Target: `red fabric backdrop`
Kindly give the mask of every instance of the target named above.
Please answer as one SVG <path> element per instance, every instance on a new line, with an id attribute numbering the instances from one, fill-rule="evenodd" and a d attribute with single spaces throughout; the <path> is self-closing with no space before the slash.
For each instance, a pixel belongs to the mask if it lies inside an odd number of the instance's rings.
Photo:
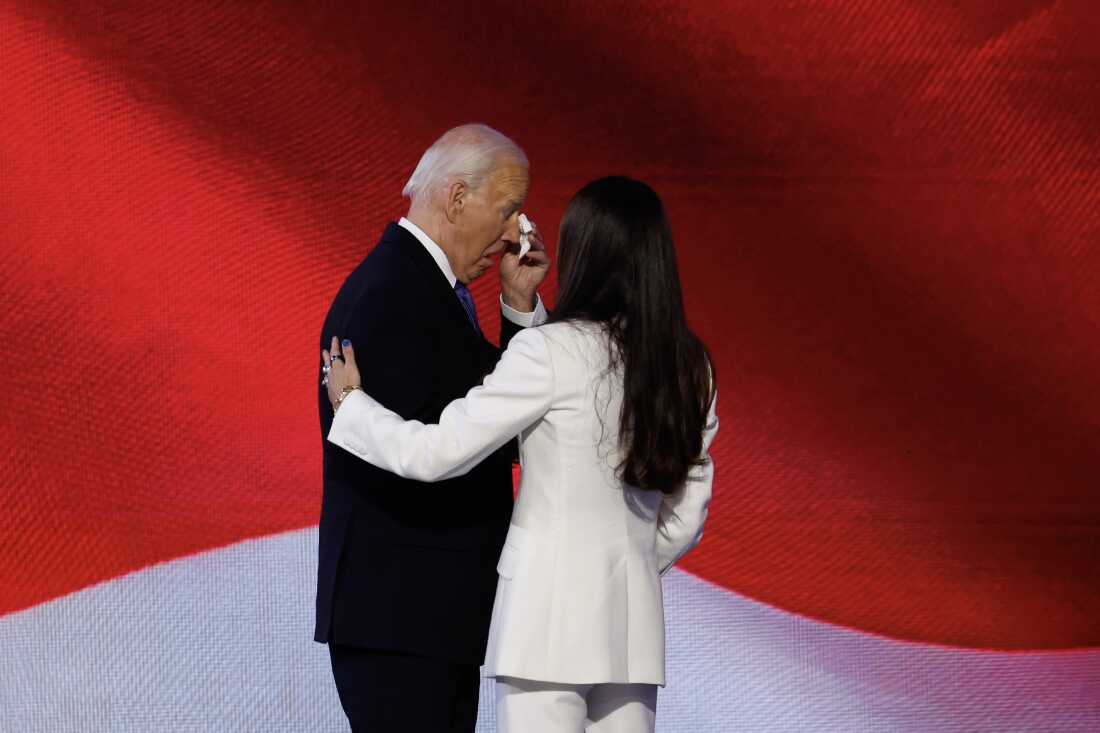
<path id="1" fill-rule="evenodd" d="M 691 321 L 716 355 L 721 393 L 716 497 L 705 541 L 684 567 L 718 584 L 788 610 L 882 635 L 943 644 L 1010 649 L 1100 646 L 1100 52 L 1100 17 L 1087 1 L 674 3 L 170 3 L 2 0 L 0 8 L 0 302 L 3 483 L 0 522 L 0 613 L 15 611 L 141 567 L 199 550 L 317 522 L 321 474 L 314 388 L 319 324 L 336 287 L 403 207 L 398 193 L 422 150 L 450 125 L 480 119 L 513 136 L 530 154 L 533 182 L 528 212 L 552 238 L 569 195 L 592 177 L 621 172 L 649 181 L 665 199 L 674 224 Z M 496 330 L 492 274 L 474 288 L 483 320 Z"/>

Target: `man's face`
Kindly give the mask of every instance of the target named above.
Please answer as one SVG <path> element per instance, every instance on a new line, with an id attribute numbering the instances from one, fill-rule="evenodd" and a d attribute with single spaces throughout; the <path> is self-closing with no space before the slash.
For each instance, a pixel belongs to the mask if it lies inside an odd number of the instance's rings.
<path id="1" fill-rule="evenodd" d="M 478 189 L 470 192 L 457 225 L 454 269 L 457 279 L 467 284 L 486 272 L 493 264 L 492 257 L 502 251 L 507 244 L 518 242 L 518 215 L 525 201 L 529 184 L 528 168 L 516 160 L 505 160 L 496 166 Z"/>

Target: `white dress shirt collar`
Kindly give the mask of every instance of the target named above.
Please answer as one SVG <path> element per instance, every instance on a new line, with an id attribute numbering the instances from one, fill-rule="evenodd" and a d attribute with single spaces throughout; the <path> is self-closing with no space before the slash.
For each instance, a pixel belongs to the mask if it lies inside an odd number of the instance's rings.
<path id="1" fill-rule="evenodd" d="M 457 279 L 443 250 L 424 232 L 416 225 L 404 217 L 399 220 L 398 225 L 410 232 L 425 248 L 435 261 L 453 289 Z M 536 306 L 533 312 L 522 312 L 514 309 L 505 304 L 501 295 L 500 302 L 502 309 L 502 315 L 510 321 L 522 327 L 539 326 L 548 319 L 548 313 L 540 298 L 536 293 Z"/>
<path id="2" fill-rule="evenodd" d="M 404 217 L 399 220 L 398 225 L 410 232 L 425 248 L 435 261 L 453 289 L 457 281 L 457 277 L 454 273 L 445 253 L 427 234 L 416 225 Z"/>

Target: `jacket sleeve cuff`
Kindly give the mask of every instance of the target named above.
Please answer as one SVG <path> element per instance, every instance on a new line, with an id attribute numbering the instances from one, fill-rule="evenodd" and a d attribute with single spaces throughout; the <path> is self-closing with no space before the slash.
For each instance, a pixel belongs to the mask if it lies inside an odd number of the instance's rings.
<path id="1" fill-rule="evenodd" d="M 548 313 L 542 301 L 540 296 L 536 293 L 536 304 L 534 310 L 530 312 L 525 312 L 519 311 L 507 305 L 503 300 L 503 296 L 500 296 L 500 301 L 503 317 L 515 324 L 522 327 L 530 327 L 542 325 L 548 320 Z"/>

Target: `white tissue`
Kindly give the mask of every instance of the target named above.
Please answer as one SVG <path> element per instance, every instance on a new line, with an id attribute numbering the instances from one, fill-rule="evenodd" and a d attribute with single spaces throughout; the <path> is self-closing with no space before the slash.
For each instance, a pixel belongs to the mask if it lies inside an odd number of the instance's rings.
<path id="1" fill-rule="evenodd" d="M 524 213 L 520 213 L 518 218 L 520 237 L 520 248 L 519 257 L 522 259 L 528 252 L 531 248 L 531 244 L 528 235 L 535 230 L 533 225 Z"/>

